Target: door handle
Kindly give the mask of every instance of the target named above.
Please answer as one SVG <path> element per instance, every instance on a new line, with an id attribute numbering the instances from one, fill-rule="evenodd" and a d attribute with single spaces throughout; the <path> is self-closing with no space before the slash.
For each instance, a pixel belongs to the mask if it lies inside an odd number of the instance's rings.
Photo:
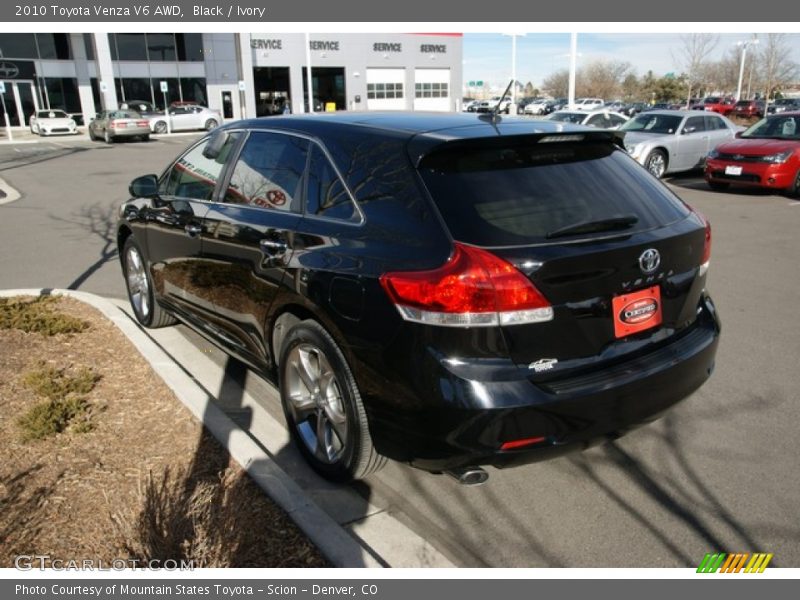
<path id="1" fill-rule="evenodd" d="M 203 230 L 201 225 L 194 224 L 190 223 L 185 226 L 185 231 L 190 237 L 194 237 L 202 233 Z"/>
<path id="2" fill-rule="evenodd" d="M 265 238 L 259 241 L 259 247 L 264 254 L 273 257 L 279 257 L 285 254 L 288 250 L 288 244 L 285 240 Z"/>

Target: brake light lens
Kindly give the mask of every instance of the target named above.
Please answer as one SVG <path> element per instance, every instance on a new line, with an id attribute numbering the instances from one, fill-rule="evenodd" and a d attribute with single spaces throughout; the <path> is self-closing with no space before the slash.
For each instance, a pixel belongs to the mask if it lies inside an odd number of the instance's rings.
<path id="1" fill-rule="evenodd" d="M 517 440 L 509 441 L 503 443 L 500 448 L 501 451 L 506 451 L 524 448 L 533 445 L 539 444 L 545 441 L 547 439 L 544 437 L 534 437 L 530 438 L 526 438 Z"/>
<path id="2" fill-rule="evenodd" d="M 424 271 L 394 272 L 383 274 L 380 279 L 381 284 L 403 318 L 410 321 L 434 325 L 463 327 L 509 325 L 550 321 L 553 317 L 552 306 L 527 277 L 508 262 L 485 250 L 455 242 L 455 249 L 449 260 L 439 268 Z"/>

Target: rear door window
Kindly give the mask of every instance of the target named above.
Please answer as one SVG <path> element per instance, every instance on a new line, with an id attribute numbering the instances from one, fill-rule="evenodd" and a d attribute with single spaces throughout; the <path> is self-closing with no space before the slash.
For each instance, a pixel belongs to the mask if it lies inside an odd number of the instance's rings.
<path id="1" fill-rule="evenodd" d="M 636 221 L 625 233 L 640 231 L 668 224 L 688 215 L 688 209 L 659 182 L 638 165 L 624 152 L 608 142 L 551 143 L 491 141 L 482 140 L 478 143 L 459 144 L 429 154 L 420 164 L 419 172 L 453 237 L 457 240 L 481 246 L 507 246 L 555 243 L 546 236 L 554 231 L 580 223 L 634 216 Z"/>
<path id="2" fill-rule="evenodd" d="M 313 144 L 311 150 L 308 177 L 306 200 L 306 213 L 327 218 L 351 221 L 360 221 L 361 217 L 357 211 L 354 203 L 335 169 L 328 158 L 319 146 Z"/>

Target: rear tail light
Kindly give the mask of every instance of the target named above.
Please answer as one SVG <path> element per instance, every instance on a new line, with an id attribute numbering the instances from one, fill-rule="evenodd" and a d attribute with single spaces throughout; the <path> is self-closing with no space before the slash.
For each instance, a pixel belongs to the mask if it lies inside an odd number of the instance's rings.
<path id="1" fill-rule="evenodd" d="M 110 123 L 109 121 L 108 128 L 110 129 L 114 129 L 118 127 L 119 125 L 119 123 L 112 121 Z"/>
<path id="2" fill-rule="evenodd" d="M 527 438 L 504 442 L 499 449 L 502 451 L 506 451 L 524 448 L 544 442 L 547 439 L 544 437 L 534 437 L 530 438 Z"/>
<path id="3" fill-rule="evenodd" d="M 705 225 L 705 232 L 703 252 L 701 260 L 700 270 L 699 273 L 701 276 L 706 274 L 709 268 L 710 260 L 712 236 L 710 223 L 702 213 L 695 211 Z"/>
<path id="4" fill-rule="evenodd" d="M 149 122 L 145 120 L 141 120 L 136 123 L 138 127 L 149 127 Z"/>
<path id="5" fill-rule="evenodd" d="M 455 249 L 449 260 L 442 266 L 433 270 L 385 273 L 379 281 L 405 320 L 434 325 L 463 327 L 508 325 L 534 323 L 553 320 L 553 308 L 527 277 L 508 262 L 487 251 L 455 242 Z"/>

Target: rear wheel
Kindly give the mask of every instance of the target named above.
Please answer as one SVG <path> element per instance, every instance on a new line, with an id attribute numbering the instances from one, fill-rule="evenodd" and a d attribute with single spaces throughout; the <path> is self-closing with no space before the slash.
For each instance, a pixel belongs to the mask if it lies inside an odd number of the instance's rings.
<path id="1" fill-rule="evenodd" d="M 130 303 L 137 321 L 147 328 L 158 328 L 174 324 L 176 320 L 155 301 L 152 282 L 146 262 L 139 246 L 131 235 L 126 241 L 123 247 L 122 258 L 122 264 Z"/>
<path id="2" fill-rule="evenodd" d="M 649 154 L 645 162 L 645 166 L 649 172 L 657 178 L 661 179 L 667 170 L 668 160 L 666 154 L 661 150 L 655 149 Z"/>
<path id="3" fill-rule="evenodd" d="M 140 137 L 141 141 L 145 142 L 149 142 L 150 140 L 150 136 L 149 134 L 145 134 Z"/>
<path id="4" fill-rule="evenodd" d="M 307 320 L 298 323 L 288 331 L 283 341 L 280 356 L 280 390 L 283 408 L 292 437 L 309 464 L 324 477 L 336 481 L 347 481 L 362 478 L 383 467 L 387 459 L 378 454 L 373 446 L 360 393 L 343 353 L 328 332 L 317 321 Z"/>

